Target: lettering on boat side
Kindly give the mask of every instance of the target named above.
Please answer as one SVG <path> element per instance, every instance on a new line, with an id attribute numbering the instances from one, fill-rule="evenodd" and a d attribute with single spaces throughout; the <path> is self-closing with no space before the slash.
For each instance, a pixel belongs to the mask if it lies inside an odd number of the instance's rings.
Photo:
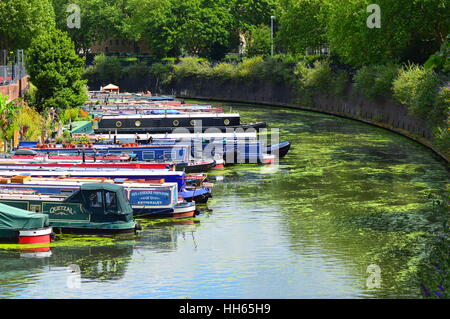
<path id="1" fill-rule="evenodd" d="M 71 207 L 63 206 L 55 206 L 50 208 L 49 213 L 55 215 L 74 215 L 75 213 L 75 212 Z"/>
<path id="2" fill-rule="evenodd" d="M 204 314 L 209 317 L 214 312 L 212 311 L 220 312 L 224 314 L 266 314 L 270 313 L 271 308 L 270 304 L 225 304 L 221 307 L 208 306 L 204 305 L 195 305 L 186 303 L 186 305 L 180 306 L 179 313 L 182 314 Z"/>

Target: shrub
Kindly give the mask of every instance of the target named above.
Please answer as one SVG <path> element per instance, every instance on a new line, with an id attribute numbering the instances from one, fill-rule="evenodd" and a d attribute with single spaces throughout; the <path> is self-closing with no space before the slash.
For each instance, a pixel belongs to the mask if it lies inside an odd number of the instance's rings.
<path id="1" fill-rule="evenodd" d="M 241 79 L 258 78 L 260 77 L 261 73 L 261 66 L 264 60 L 262 56 L 253 56 L 255 57 L 248 58 L 244 58 L 242 62 L 241 63 L 237 65 L 237 77 Z"/>
<path id="2" fill-rule="evenodd" d="M 401 69 L 396 79 L 393 83 L 393 95 L 396 100 L 402 104 L 407 105 L 412 114 L 420 118 L 429 122 L 432 122 L 436 115 L 436 108 L 438 88 L 441 81 L 438 75 L 431 70 L 427 70 L 421 66 L 413 65 L 409 65 Z"/>
<path id="3" fill-rule="evenodd" d="M 150 67 L 148 66 L 144 63 L 140 62 L 140 63 L 131 64 L 131 65 L 123 69 L 123 76 L 126 76 L 132 78 L 144 78 L 149 76 L 150 72 Z"/>
<path id="4" fill-rule="evenodd" d="M 350 77 L 349 72 L 345 70 L 338 70 L 332 77 L 330 80 L 331 88 L 331 92 L 336 95 L 342 95 L 345 91 L 346 88 L 349 83 Z"/>
<path id="5" fill-rule="evenodd" d="M 196 57 L 185 57 L 181 58 L 179 63 L 174 65 L 173 68 L 174 73 L 177 78 L 184 78 L 194 76 L 208 77 L 211 73 L 211 67 L 209 62 L 203 59 L 200 59 Z"/>
<path id="6" fill-rule="evenodd" d="M 235 78 L 236 76 L 237 69 L 235 64 L 222 62 L 214 66 L 212 70 L 212 76 L 216 78 L 227 80 Z"/>
<path id="7" fill-rule="evenodd" d="M 95 56 L 93 65 L 85 69 L 83 76 L 83 78 L 87 80 L 92 83 L 100 83 L 101 85 L 105 85 L 111 83 L 118 83 L 122 79 L 123 75 L 121 64 L 119 58 L 114 56 L 107 56 L 103 54 Z"/>
<path id="8" fill-rule="evenodd" d="M 328 88 L 331 83 L 330 78 L 331 80 L 332 71 L 328 61 L 316 61 L 313 68 L 308 67 L 307 63 L 303 61 L 298 63 L 296 67 L 295 74 L 300 77 L 300 81 L 301 85 L 307 88 L 311 88 L 320 90 L 324 90 Z"/>
<path id="9" fill-rule="evenodd" d="M 398 75 L 400 67 L 395 64 L 386 64 L 382 65 L 377 65 L 365 66 L 358 70 L 355 76 L 355 89 L 362 95 L 370 99 L 376 100 L 392 96 L 392 84 Z"/>

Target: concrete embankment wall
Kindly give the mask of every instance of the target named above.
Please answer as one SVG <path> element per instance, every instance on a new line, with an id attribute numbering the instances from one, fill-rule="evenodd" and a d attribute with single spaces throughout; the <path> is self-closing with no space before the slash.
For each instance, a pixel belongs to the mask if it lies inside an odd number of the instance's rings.
<path id="1" fill-rule="evenodd" d="M 286 85 L 259 81 L 255 81 L 249 84 L 233 81 L 226 81 L 210 79 L 202 79 L 186 78 L 171 85 L 165 90 L 167 94 L 173 94 L 180 98 L 202 99 L 209 100 L 280 106 L 323 113 L 357 120 L 384 128 L 411 138 L 429 148 L 446 161 L 450 162 L 450 159 L 438 150 L 430 143 L 432 132 L 425 122 L 409 114 L 406 106 L 401 105 L 390 100 L 378 101 L 371 101 L 355 93 L 353 88 L 350 84 L 343 94 L 338 96 L 331 94 L 316 94 L 312 96 L 308 105 L 303 105 L 294 89 Z"/>

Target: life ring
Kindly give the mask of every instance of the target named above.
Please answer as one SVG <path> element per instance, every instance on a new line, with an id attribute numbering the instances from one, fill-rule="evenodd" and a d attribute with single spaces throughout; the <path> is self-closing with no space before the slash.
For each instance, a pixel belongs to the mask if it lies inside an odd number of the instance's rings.
<path id="1" fill-rule="evenodd" d="M 229 125 L 230 124 L 230 120 L 229 119 L 225 119 L 224 121 L 224 125 Z"/>
<path id="2" fill-rule="evenodd" d="M 174 126 L 178 126 L 179 125 L 179 121 L 178 120 L 174 120 L 173 123 Z"/>
<path id="3" fill-rule="evenodd" d="M 122 122 L 121 121 L 117 121 L 116 123 L 116 127 L 121 127 L 122 126 Z"/>
<path id="4" fill-rule="evenodd" d="M 195 126 L 196 122 L 195 120 L 191 120 L 190 123 L 191 126 Z"/>

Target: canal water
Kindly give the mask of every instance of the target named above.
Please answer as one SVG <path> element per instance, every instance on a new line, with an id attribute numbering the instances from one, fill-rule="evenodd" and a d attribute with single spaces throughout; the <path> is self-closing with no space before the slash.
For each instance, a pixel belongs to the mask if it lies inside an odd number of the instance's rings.
<path id="1" fill-rule="evenodd" d="M 421 297 L 417 275 L 424 252 L 423 236 L 438 229 L 441 217 L 429 218 L 432 199 L 443 195 L 450 176 L 445 164 L 427 149 L 406 138 L 376 127 L 345 119 L 298 110 L 261 106 L 232 104 L 232 111 L 241 113 L 243 122 L 265 121 L 273 128 L 280 128 L 280 139 L 292 142 L 291 150 L 278 167 L 251 165 L 237 165 L 209 174 L 209 180 L 214 183 L 213 196 L 196 219 L 181 222 L 161 221 L 144 222 L 144 230 L 139 236 L 122 238 L 65 236 L 51 246 L 51 256 L 39 257 L 32 253 L 4 246 L 0 251 L 0 298 L 417 298 Z"/>

